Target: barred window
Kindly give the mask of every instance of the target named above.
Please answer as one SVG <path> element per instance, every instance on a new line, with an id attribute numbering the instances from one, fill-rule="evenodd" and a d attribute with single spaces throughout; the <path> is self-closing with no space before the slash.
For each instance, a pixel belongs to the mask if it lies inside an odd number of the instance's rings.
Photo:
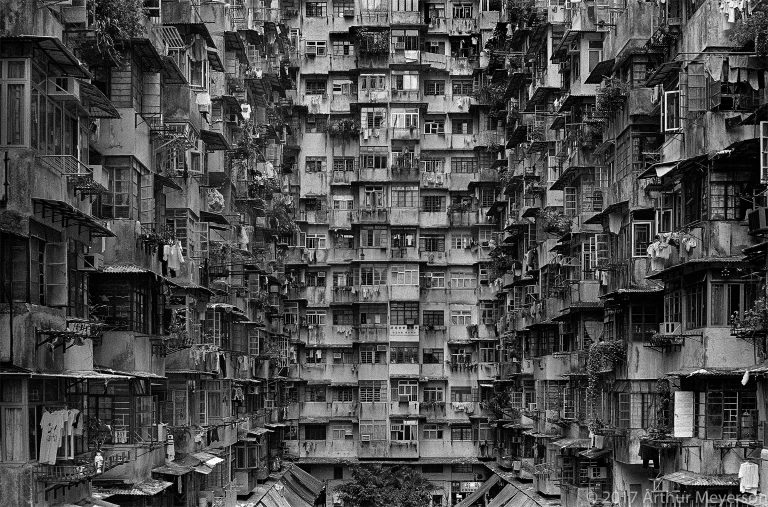
<path id="1" fill-rule="evenodd" d="M 422 317 L 422 324 L 425 326 L 445 326 L 444 317 L 444 310 L 424 310 Z"/>
<path id="2" fill-rule="evenodd" d="M 325 156 L 320 157 L 306 157 L 305 164 L 305 172 L 309 173 L 318 172 L 326 172 L 326 166 L 327 162 Z"/>
<path id="3" fill-rule="evenodd" d="M 423 196 L 422 201 L 422 212 L 445 212 L 445 196 Z"/>
<path id="4" fill-rule="evenodd" d="M 424 92 L 426 94 L 424 95 L 439 96 L 445 95 L 445 80 L 425 80 Z"/>
<path id="5" fill-rule="evenodd" d="M 418 204 L 418 186 L 393 186 L 391 192 L 391 203 L 392 207 L 416 207 Z"/>
<path id="6" fill-rule="evenodd" d="M 416 325 L 419 321 L 419 303 L 415 302 L 392 302 L 390 305 L 390 325 Z"/>
<path id="7" fill-rule="evenodd" d="M 315 79 L 305 81 L 305 91 L 306 95 L 327 95 L 327 80 Z"/>
<path id="8" fill-rule="evenodd" d="M 444 350 L 440 348 L 434 348 L 430 349 L 423 349 L 423 364 L 442 364 L 444 360 Z M 441 392 L 441 399 L 442 397 L 442 388 L 438 388 Z"/>
<path id="9" fill-rule="evenodd" d="M 306 17 L 327 17 L 327 2 L 320 2 L 314 1 L 312 2 L 306 2 Z"/>

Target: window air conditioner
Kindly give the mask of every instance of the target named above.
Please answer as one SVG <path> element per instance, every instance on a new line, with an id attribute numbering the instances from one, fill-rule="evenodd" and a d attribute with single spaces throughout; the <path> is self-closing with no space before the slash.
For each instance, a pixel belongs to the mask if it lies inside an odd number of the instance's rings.
<path id="1" fill-rule="evenodd" d="M 660 334 L 665 335 L 676 335 L 682 333 L 682 326 L 680 322 L 662 322 L 660 325 Z"/>
<path id="2" fill-rule="evenodd" d="M 387 350 L 387 346 L 385 345 L 377 345 L 376 349 L 378 353 L 379 352 L 386 352 Z"/>
<path id="3" fill-rule="evenodd" d="M 360 438 L 361 442 L 370 442 L 371 440 L 371 435 L 369 434 L 361 434 Z"/>
<path id="4" fill-rule="evenodd" d="M 80 97 L 79 82 L 75 77 L 56 77 L 48 80 L 47 85 L 47 91 L 49 96 L 55 99 L 75 100 L 79 100 Z"/>
<path id="5" fill-rule="evenodd" d="M 536 411 L 537 409 L 537 403 L 533 402 L 534 403 L 528 403 L 528 411 Z"/>
<path id="6" fill-rule="evenodd" d="M 405 395 L 400 395 L 398 398 L 398 402 L 401 403 L 409 403 L 410 399 L 409 400 L 409 396 Z"/>
<path id="7" fill-rule="evenodd" d="M 305 52 L 306 56 L 311 56 L 313 57 L 317 55 L 317 50 L 316 46 L 307 46 Z"/>

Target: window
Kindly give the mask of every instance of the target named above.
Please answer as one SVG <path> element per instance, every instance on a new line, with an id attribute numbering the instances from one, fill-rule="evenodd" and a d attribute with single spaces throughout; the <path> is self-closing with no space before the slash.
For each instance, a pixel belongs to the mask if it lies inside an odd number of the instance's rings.
<path id="1" fill-rule="evenodd" d="M 445 95 L 445 80 L 425 80 L 424 89 L 424 94 L 430 96 L 441 96 Z"/>
<path id="2" fill-rule="evenodd" d="M 420 250 L 428 252 L 445 252 L 445 239 L 444 235 L 432 234 L 423 234 L 420 238 Z"/>
<path id="3" fill-rule="evenodd" d="M 569 217 L 575 216 L 577 212 L 578 208 L 577 188 L 573 187 L 565 187 L 563 195 L 564 203 L 564 214 Z"/>
<path id="4" fill-rule="evenodd" d="M 493 363 L 497 362 L 497 353 L 495 345 L 481 345 L 479 352 L 479 362 L 484 363 Z"/>
<path id="5" fill-rule="evenodd" d="M 306 234 L 305 246 L 309 249 L 325 249 L 327 245 L 326 238 L 326 234 Z"/>
<path id="6" fill-rule="evenodd" d="M 326 402 L 326 385 L 307 385 L 305 388 L 305 402 Z"/>
<path id="7" fill-rule="evenodd" d="M 599 62 L 602 60 L 603 54 L 603 42 L 601 41 L 590 40 L 588 44 L 588 72 L 591 73 Z"/>
<path id="8" fill-rule="evenodd" d="M 677 322 L 682 323 L 682 291 L 679 283 L 668 283 L 664 295 L 664 322 Z"/>
<path id="9" fill-rule="evenodd" d="M 652 222 L 632 222 L 632 252 L 633 257 L 644 257 L 648 255 L 647 249 L 652 241 Z"/>
<path id="10" fill-rule="evenodd" d="M 659 330 L 659 323 L 662 319 L 662 315 L 656 310 L 661 308 L 655 304 L 633 304 L 631 307 L 631 325 L 632 339 L 643 341 Z"/>
<path id="11" fill-rule="evenodd" d="M 415 29 L 391 29 L 391 37 L 393 48 L 396 51 L 404 50 L 413 51 L 420 51 L 420 45 L 419 30 Z"/>
<path id="12" fill-rule="evenodd" d="M 327 95 L 327 80 L 312 79 L 305 82 L 305 91 L 306 95 Z"/>
<path id="13" fill-rule="evenodd" d="M 332 50 L 334 56 L 354 56 L 354 44 L 349 41 L 342 41 L 336 40 L 332 42 Z M 336 8 L 336 3 L 334 3 L 334 11 Z M 350 83 L 352 81 L 344 80 Z"/>
<path id="14" fill-rule="evenodd" d="M 419 303 L 415 302 L 390 302 L 390 325 L 417 325 L 419 321 Z"/>
<path id="15" fill-rule="evenodd" d="M 386 112 L 385 108 L 362 108 L 361 113 L 361 127 L 364 129 L 379 129 L 385 127 Z M 363 167 L 367 167 L 364 164 Z"/>
<path id="16" fill-rule="evenodd" d="M 424 273 L 423 286 L 427 288 L 434 288 L 434 289 L 446 287 L 445 280 L 445 272 L 439 271 L 435 272 L 428 272 Z"/>
<path id="17" fill-rule="evenodd" d="M 414 208 L 418 206 L 418 186 L 393 186 L 391 192 L 391 203 L 392 207 L 399 207 L 404 208 L 409 207 Z"/>
<path id="18" fill-rule="evenodd" d="M 425 424 L 423 428 L 423 436 L 425 440 L 443 440 L 443 427 L 437 424 Z M 442 473 L 443 469 L 443 465 L 422 465 L 422 473 Z"/>
<path id="19" fill-rule="evenodd" d="M 362 442 L 363 441 L 378 441 L 387 440 L 387 433 L 386 435 L 387 424 L 385 421 L 365 420 L 359 420 L 359 429 Z"/>
<path id="20" fill-rule="evenodd" d="M 431 135 L 445 135 L 445 119 L 431 119 L 429 120 L 425 120 L 424 127 L 424 133 Z"/>
<path id="21" fill-rule="evenodd" d="M 325 325 L 326 319 L 326 310 L 306 310 L 306 320 L 308 325 Z"/>
<path id="22" fill-rule="evenodd" d="M 391 246 L 394 248 L 408 248 L 415 247 L 416 243 L 416 234 L 415 230 L 401 230 L 393 229 L 391 233 Z"/>
<path id="23" fill-rule="evenodd" d="M 307 115 L 305 121 L 305 133 L 323 133 L 327 132 L 328 126 L 328 117 L 324 115 Z M 324 159 L 327 157 L 306 157 L 309 159 Z"/>
<path id="24" fill-rule="evenodd" d="M 452 119 L 452 134 L 473 134 L 473 123 L 472 119 Z"/>
<path id="25" fill-rule="evenodd" d="M 397 386 L 397 399 L 392 401 L 399 401 L 418 402 L 418 381 L 414 380 L 399 380 Z"/>
<path id="26" fill-rule="evenodd" d="M 735 382 L 712 382 L 707 383 L 705 392 L 694 392 L 696 406 L 694 407 L 696 434 L 699 438 L 716 439 L 740 439 L 751 440 L 757 438 L 758 424 L 757 396 L 753 388 L 745 388 Z"/>
<path id="27" fill-rule="evenodd" d="M 427 326 L 445 326 L 444 317 L 444 310 L 424 310 L 422 316 L 422 325 Z"/>
<path id="28" fill-rule="evenodd" d="M 391 281 L 392 285 L 418 285 L 419 279 L 419 273 L 418 266 L 414 266 L 392 265 L 392 277 Z"/>
<path id="29" fill-rule="evenodd" d="M 387 168 L 388 157 L 387 153 L 372 152 L 368 153 L 361 153 L 361 167 L 367 169 L 383 169 Z"/>
<path id="30" fill-rule="evenodd" d="M 333 389 L 334 401 L 343 402 L 354 402 L 354 387 L 339 387 Z"/>
<path id="31" fill-rule="evenodd" d="M 393 343 L 390 349 L 390 363 L 397 364 L 415 364 L 419 362 L 418 360 L 419 356 L 417 343 L 413 345 L 395 344 Z M 418 401 L 414 399 L 413 401 Z"/>
<path id="32" fill-rule="evenodd" d="M 310 55 L 325 56 L 327 55 L 327 41 L 318 41 L 307 40 L 305 43 L 306 50 L 306 54 Z"/>
<path id="33" fill-rule="evenodd" d="M 730 283 L 712 282 L 711 287 L 712 315 L 710 325 L 715 326 L 728 326 L 733 315 L 741 318 L 746 308 L 752 307 L 756 296 L 756 287 L 752 284 Z"/>
<path id="34" fill-rule="evenodd" d="M 718 173 L 714 173 L 710 186 L 710 208 L 709 212 L 711 220 L 744 220 L 747 212 L 750 208 L 750 202 L 741 197 L 750 193 L 750 185 L 747 180 L 738 181 L 743 177 L 749 177 L 748 173 L 735 172 L 726 174 Z"/>
<path id="35" fill-rule="evenodd" d="M 451 441 L 472 441 L 472 430 L 471 426 L 451 426 Z"/>
<path id="36" fill-rule="evenodd" d="M 314 1 L 312 2 L 306 2 L 306 17 L 327 17 L 327 2 L 320 2 Z"/>
<path id="37" fill-rule="evenodd" d="M 387 389 L 384 381 L 376 380 L 372 380 L 368 381 L 359 381 L 359 402 L 379 402 L 386 401 Z M 362 421 L 360 422 L 361 428 L 361 434 L 364 433 L 362 429 Z"/>
<path id="38" fill-rule="evenodd" d="M 469 248 L 472 240 L 471 234 L 461 233 L 457 233 L 451 235 L 451 249 L 462 249 Z"/>
<path id="39" fill-rule="evenodd" d="M 419 91 L 419 74 L 416 72 L 398 72 L 392 74 L 392 89 L 396 91 Z"/>
<path id="40" fill-rule="evenodd" d="M 354 164 L 355 160 L 354 157 L 333 157 L 333 171 L 354 171 Z"/>
<path id="41" fill-rule="evenodd" d="M 129 161 L 121 162 L 114 160 L 104 165 L 104 169 L 107 174 L 108 184 L 107 192 L 101 195 L 100 216 L 107 219 L 122 218 L 138 218 L 139 200 L 139 193 L 141 178 L 140 172 Z"/>
<path id="42" fill-rule="evenodd" d="M 26 120 L 28 116 L 25 110 L 27 80 L 27 62 L 23 60 L 6 60 L 0 62 L 0 103 L 5 105 L 5 110 L 0 121 L 0 144 L 15 145 L 22 145 L 26 144 L 25 133 Z M 56 111 L 56 121 L 59 127 L 57 131 L 61 131 L 61 122 L 60 109 L 49 102 L 46 102 L 49 110 Z M 50 132 L 54 132 L 54 125 L 49 123 Z M 54 114 L 52 113 L 48 115 L 49 121 Z M 44 95 L 39 99 L 45 103 Z M 61 154 L 60 150 L 52 154 Z"/>
<path id="43" fill-rule="evenodd" d="M 451 171 L 454 173 L 476 173 L 478 169 L 477 160 L 472 157 L 452 157 L 451 162 Z"/>
<path id="44" fill-rule="evenodd" d="M 662 121 L 662 128 L 664 132 L 673 132 L 679 130 L 681 127 L 680 94 L 679 90 L 674 91 L 668 91 L 664 92 L 663 100 Z"/>
<path id="45" fill-rule="evenodd" d="M 323 349 L 315 348 L 305 348 L 305 362 L 308 364 L 323 364 Z"/>
<path id="46" fill-rule="evenodd" d="M 705 280 L 686 286 L 686 293 L 687 316 L 686 325 L 686 329 L 693 329 L 706 326 L 708 302 L 706 284 Z"/>
<path id="47" fill-rule="evenodd" d="M 418 10 L 418 0 L 393 0 L 392 6 L 393 12 L 413 12 Z"/>
<path id="48" fill-rule="evenodd" d="M 381 266 L 372 266 L 360 266 L 360 272 L 359 285 L 364 286 L 376 286 L 386 284 L 387 279 L 386 274 L 386 268 Z M 386 233 L 386 231 L 381 231 L 382 233 Z"/>
<path id="49" fill-rule="evenodd" d="M 427 41 L 425 44 L 425 51 L 432 54 L 446 55 L 446 45 L 444 41 Z M 444 18 L 444 8 L 441 4 L 441 8 L 439 12 L 442 15 L 436 16 L 432 16 L 432 13 L 438 11 L 430 11 L 430 17 Z M 432 6 L 430 4 L 430 9 Z"/>
<path id="50" fill-rule="evenodd" d="M 472 314 L 471 310 L 451 310 L 451 325 L 461 325 L 466 326 L 472 324 Z"/>
<path id="51" fill-rule="evenodd" d="M 333 0 L 332 4 L 334 17 L 340 17 L 354 15 L 354 2 L 351 0 Z"/>
<path id="52" fill-rule="evenodd" d="M 383 74 L 362 74 L 359 79 L 360 85 L 360 89 L 363 91 L 382 91 L 386 89 L 386 76 Z"/>
<path id="53" fill-rule="evenodd" d="M 428 213 L 445 212 L 445 197 L 443 196 L 428 195 L 422 197 L 422 211 Z"/>
<path id="54" fill-rule="evenodd" d="M 456 464 L 458 465 L 454 465 L 450 468 L 452 469 L 452 473 L 456 474 L 465 473 L 471 473 L 473 472 L 473 468 L 471 464 Z"/>
<path id="55" fill-rule="evenodd" d="M 477 286 L 477 280 L 473 272 L 455 272 L 451 274 L 451 287 L 458 289 L 475 289 Z"/>
<path id="56" fill-rule="evenodd" d="M 451 388 L 451 402 L 471 402 L 475 401 L 472 388 L 463 386 L 455 386 Z"/>
<path id="57" fill-rule="evenodd" d="M 417 432 L 418 426 L 418 422 L 414 420 L 405 420 L 401 423 L 394 423 L 390 425 L 391 433 L 391 440 L 396 441 L 413 441 L 418 439 Z"/>
<path id="58" fill-rule="evenodd" d="M 434 348 L 432 349 L 423 349 L 423 364 L 442 364 L 444 359 L 444 349 L 439 349 Z"/>
<path id="59" fill-rule="evenodd" d="M 453 3 L 453 8 L 452 10 L 453 18 L 467 19 L 471 19 L 473 16 L 473 3 Z"/>
<path id="60" fill-rule="evenodd" d="M 474 87 L 472 79 L 454 79 L 452 82 L 452 94 L 455 96 L 471 96 L 474 92 Z"/>
<path id="61" fill-rule="evenodd" d="M 339 440 L 352 439 L 353 435 L 352 428 L 352 424 L 334 424 L 331 426 L 332 434 L 332 440 Z M 336 476 L 336 472 L 334 471 L 334 472 Z"/>
<path id="62" fill-rule="evenodd" d="M 305 172 L 309 173 L 320 172 L 326 172 L 326 157 L 322 157 L 306 157 L 305 164 Z"/>
<path id="63" fill-rule="evenodd" d="M 444 396 L 444 388 L 436 386 L 434 387 L 424 387 L 424 403 L 442 403 L 445 401 Z M 442 349 L 440 352 L 442 353 Z"/>
<path id="64" fill-rule="evenodd" d="M 354 210 L 354 202 L 352 196 L 335 196 L 333 199 L 333 210 Z"/>
<path id="65" fill-rule="evenodd" d="M 394 128 L 418 128 L 419 124 L 419 113 L 418 108 L 409 108 L 407 109 L 392 109 L 391 118 L 391 126 Z"/>
<path id="66" fill-rule="evenodd" d="M 304 440 L 326 440 L 326 425 L 318 424 L 306 424 L 304 427 Z"/>
<path id="67" fill-rule="evenodd" d="M 491 323 L 495 323 L 496 319 L 496 308 L 495 303 L 489 302 L 482 302 L 480 306 L 480 310 L 481 314 L 480 316 L 481 322 L 487 324 Z"/>

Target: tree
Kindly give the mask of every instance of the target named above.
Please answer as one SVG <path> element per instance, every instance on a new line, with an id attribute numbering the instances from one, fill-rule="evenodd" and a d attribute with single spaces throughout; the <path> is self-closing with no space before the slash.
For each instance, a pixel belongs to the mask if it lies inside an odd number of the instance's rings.
<path id="1" fill-rule="evenodd" d="M 430 482 L 419 472 L 409 467 L 403 466 L 385 468 L 380 465 L 365 465 L 352 468 L 352 480 L 336 487 L 335 491 L 340 497 L 346 507 L 423 507 L 430 504 L 431 495 L 436 486 Z"/>

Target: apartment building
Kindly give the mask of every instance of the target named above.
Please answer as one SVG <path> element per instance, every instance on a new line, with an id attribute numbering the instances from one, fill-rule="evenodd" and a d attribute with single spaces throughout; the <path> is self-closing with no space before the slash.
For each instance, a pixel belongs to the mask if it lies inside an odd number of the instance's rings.
<path id="1" fill-rule="evenodd" d="M 293 47 L 288 69 L 297 86 L 292 129 L 296 136 L 295 171 L 287 178 L 301 230 L 290 242 L 286 263 L 287 293 L 283 315 L 290 341 L 288 437 L 287 447 L 313 476 L 328 482 L 328 490 L 349 477 L 350 465 L 368 462 L 414 465 L 436 484 L 432 505 L 455 505 L 492 474 L 481 462 L 492 458 L 495 436 L 488 418 L 497 374 L 496 293 L 487 267 L 497 225 L 486 214 L 498 199 L 498 166 L 506 166 L 503 86 L 491 82 L 500 62 L 491 60 L 484 48 L 500 20 L 501 4 L 487 1 L 451 2 L 367 2 L 322 0 L 301 3 L 286 22 Z M 330 494 L 326 505 L 340 505 Z"/>
<path id="2" fill-rule="evenodd" d="M 173 1 L 99 2 L 95 13 L 78 1 L 5 3 L 0 10 L 0 111 L 0 150 L 3 161 L 0 214 L 0 488 L 8 505 L 234 506 L 240 500 L 257 505 L 278 494 L 296 505 L 311 506 L 325 486 L 288 462 L 283 442 L 289 346 L 280 314 L 284 276 L 282 236 L 293 229 L 292 204 L 281 193 L 286 129 L 284 120 L 292 105 L 285 92 L 293 85 L 280 61 L 287 58 L 287 31 L 273 11 L 244 5 Z M 134 27 L 126 6 L 137 7 Z M 119 8 L 125 16 L 108 18 Z"/>
<path id="3" fill-rule="evenodd" d="M 764 505 L 753 493 L 765 492 L 764 442 L 765 400 L 762 393 L 765 329 L 754 317 L 764 313 L 765 267 L 764 229 L 763 118 L 765 64 L 753 46 L 736 42 L 733 36 L 751 16 L 762 16 L 762 6 L 721 10 L 716 2 L 512 2 L 503 15 L 509 24 L 500 28 L 489 51 L 507 55 L 508 165 L 500 176 L 506 198 L 492 208 L 503 236 L 491 254 L 502 277 L 500 384 L 510 388 L 508 410 L 496 425 L 499 475 L 530 484 L 539 498 L 556 499 L 563 505 L 706 505 L 732 493 L 732 505 Z"/>

